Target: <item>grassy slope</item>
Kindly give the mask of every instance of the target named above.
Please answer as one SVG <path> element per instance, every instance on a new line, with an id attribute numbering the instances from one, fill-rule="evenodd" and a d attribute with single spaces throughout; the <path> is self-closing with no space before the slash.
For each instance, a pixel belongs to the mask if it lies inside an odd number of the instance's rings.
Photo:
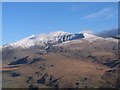
<path id="1" fill-rule="evenodd" d="M 101 77 L 104 73 L 106 69 L 107 70 L 111 69 L 102 65 L 98 64 L 88 61 L 80 60 L 76 59 L 72 59 L 58 54 L 57 54 L 52 53 L 41 56 L 46 59 L 47 59 L 47 61 L 37 62 L 31 65 L 27 64 L 28 65 L 22 65 L 16 69 L 14 70 L 21 73 L 21 76 L 17 77 L 11 77 L 10 74 L 13 70 L 10 69 L 12 68 L 7 69 L 9 72 L 5 72 L 5 70 L 4 68 L 3 79 L 4 81 L 7 80 L 9 81 L 3 83 L 3 86 L 6 87 L 28 87 L 29 85 L 26 81 L 29 76 L 33 77 L 34 80 L 33 81 L 36 86 L 41 87 L 47 87 L 46 84 L 37 84 L 36 82 L 39 78 L 40 77 L 36 77 L 35 72 L 39 72 L 46 73 L 51 76 L 55 76 L 53 77 L 58 78 L 60 77 L 59 82 L 59 87 L 69 87 L 67 86 L 77 87 L 76 82 L 78 82 L 79 80 L 80 86 L 78 87 L 86 87 L 84 86 L 91 87 L 100 87 L 103 81 L 104 82 L 101 78 Z M 44 69 L 42 71 L 39 67 L 42 65 L 44 65 Z M 87 81 L 85 82 L 83 81 L 85 77 L 86 79 L 87 77 Z"/>

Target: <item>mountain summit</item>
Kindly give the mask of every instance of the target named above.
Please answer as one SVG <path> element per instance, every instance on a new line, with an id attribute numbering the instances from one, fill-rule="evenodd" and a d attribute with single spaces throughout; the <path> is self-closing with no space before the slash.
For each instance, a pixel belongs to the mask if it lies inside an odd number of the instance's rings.
<path id="1" fill-rule="evenodd" d="M 10 44 L 3 45 L 3 48 L 7 48 L 6 47 L 10 49 L 13 48 L 26 48 L 35 47 L 33 46 L 41 47 L 45 48 L 50 46 L 53 45 L 61 43 L 68 41 L 83 39 L 88 41 L 91 42 L 99 39 L 102 40 L 100 39 L 107 40 L 112 40 L 112 41 L 116 39 L 110 38 L 105 38 L 101 37 L 91 34 L 83 32 L 76 33 L 74 34 L 62 31 L 57 31 L 55 32 L 51 32 L 47 34 L 33 35 L 30 36 L 14 43 L 10 43 Z"/>
<path id="2" fill-rule="evenodd" d="M 39 46 L 43 47 L 41 46 L 46 46 L 58 43 L 62 43 L 63 42 L 77 39 L 84 38 L 84 37 L 83 33 L 79 33 L 73 34 L 67 32 L 59 31 L 55 31 L 57 32 L 52 32 L 48 34 L 33 35 L 30 36 L 14 43 L 12 43 L 2 46 L 5 47 L 12 47 L 10 48 L 14 47 L 19 48 L 17 47 L 27 48 L 35 45 Z"/>

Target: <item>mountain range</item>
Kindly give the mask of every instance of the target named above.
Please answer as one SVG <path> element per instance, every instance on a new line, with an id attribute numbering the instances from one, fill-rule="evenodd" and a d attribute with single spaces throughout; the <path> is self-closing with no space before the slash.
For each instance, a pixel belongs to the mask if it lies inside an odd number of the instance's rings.
<path id="1" fill-rule="evenodd" d="M 117 75 L 117 68 L 120 63 L 118 59 L 118 39 L 112 36 L 104 33 L 104 36 L 102 33 L 98 34 L 91 34 L 83 32 L 76 33 L 74 34 L 62 31 L 55 31 L 57 32 L 52 32 L 48 34 L 33 35 L 16 42 L 8 44 L 2 46 L 3 76 L 3 88 L 14 87 L 14 88 L 18 87 L 31 88 L 81 88 L 110 88 L 115 87 L 113 88 L 119 87 L 119 85 Z"/>
<path id="2" fill-rule="evenodd" d="M 14 43 L 7 44 L 3 45 L 3 49 L 4 47 L 23 48 L 28 48 L 33 46 L 48 47 L 55 44 L 64 42 L 73 40 L 85 38 L 83 39 L 89 39 L 89 41 L 96 39 L 101 39 L 105 38 L 109 39 L 107 38 L 111 39 L 117 36 L 118 35 L 117 33 L 117 29 L 112 29 L 114 30 L 108 30 L 98 33 L 94 35 L 87 33 L 81 33 L 83 32 L 76 33 L 74 34 L 62 31 L 60 31 L 52 32 L 48 34 L 32 35 L 28 37 Z"/>

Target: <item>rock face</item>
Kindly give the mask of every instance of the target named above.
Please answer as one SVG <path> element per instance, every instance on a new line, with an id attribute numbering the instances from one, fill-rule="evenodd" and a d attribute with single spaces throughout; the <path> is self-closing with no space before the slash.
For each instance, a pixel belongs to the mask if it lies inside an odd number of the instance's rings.
<path id="1" fill-rule="evenodd" d="M 22 58 L 12 62 L 9 64 L 7 65 L 16 65 L 23 64 L 27 64 L 27 60 L 28 62 L 27 58 L 29 57 L 24 57 L 26 58 Z"/>

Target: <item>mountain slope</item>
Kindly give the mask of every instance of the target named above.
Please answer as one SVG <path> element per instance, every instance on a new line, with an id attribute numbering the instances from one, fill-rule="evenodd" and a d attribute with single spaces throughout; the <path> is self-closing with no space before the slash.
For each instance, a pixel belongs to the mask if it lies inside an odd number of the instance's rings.
<path id="1" fill-rule="evenodd" d="M 62 47 L 65 49 L 66 46 L 68 49 L 69 52 L 70 50 L 71 49 L 67 47 L 70 47 L 75 50 L 73 50 L 73 52 L 77 50 L 77 51 L 82 51 L 82 53 L 86 53 L 84 54 L 87 55 L 87 50 L 93 52 L 95 48 L 97 52 L 99 48 L 99 50 L 103 50 L 105 51 L 108 50 L 111 52 L 113 52 L 113 47 L 116 51 L 117 45 L 118 40 L 116 39 L 110 38 L 106 38 L 98 37 L 98 36 L 86 33 L 79 33 L 73 34 L 61 31 L 56 31 L 58 32 L 53 32 L 48 34 L 36 35 L 38 36 L 33 35 L 31 36 L 14 43 L 9 44 L 5 45 L 4 45 L 2 49 L 4 62 L 3 63 L 6 61 L 13 61 L 11 60 L 15 58 L 13 57 L 17 57 L 19 58 L 26 55 L 27 56 L 34 54 L 41 54 L 46 53 L 52 50 L 52 52 L 57 51 L 59 52 L 61 46 Z M 83 51 L 81 49 L 83 47 L 84 47 Z M 54 48 L 56 45 L 56 49 Z M 105 48 L 107 49 L 104 50 L 104 47 Z M 74 49 L 75 47 L 77 49 Z M 85 48 L 84 46 L 86 46 Z M 68 51 L 67 53 L 69 53 Z M 98 46 L 99 45 L 101 46 Z M 107 47 L 108 46 L 110 47 Z"/>

